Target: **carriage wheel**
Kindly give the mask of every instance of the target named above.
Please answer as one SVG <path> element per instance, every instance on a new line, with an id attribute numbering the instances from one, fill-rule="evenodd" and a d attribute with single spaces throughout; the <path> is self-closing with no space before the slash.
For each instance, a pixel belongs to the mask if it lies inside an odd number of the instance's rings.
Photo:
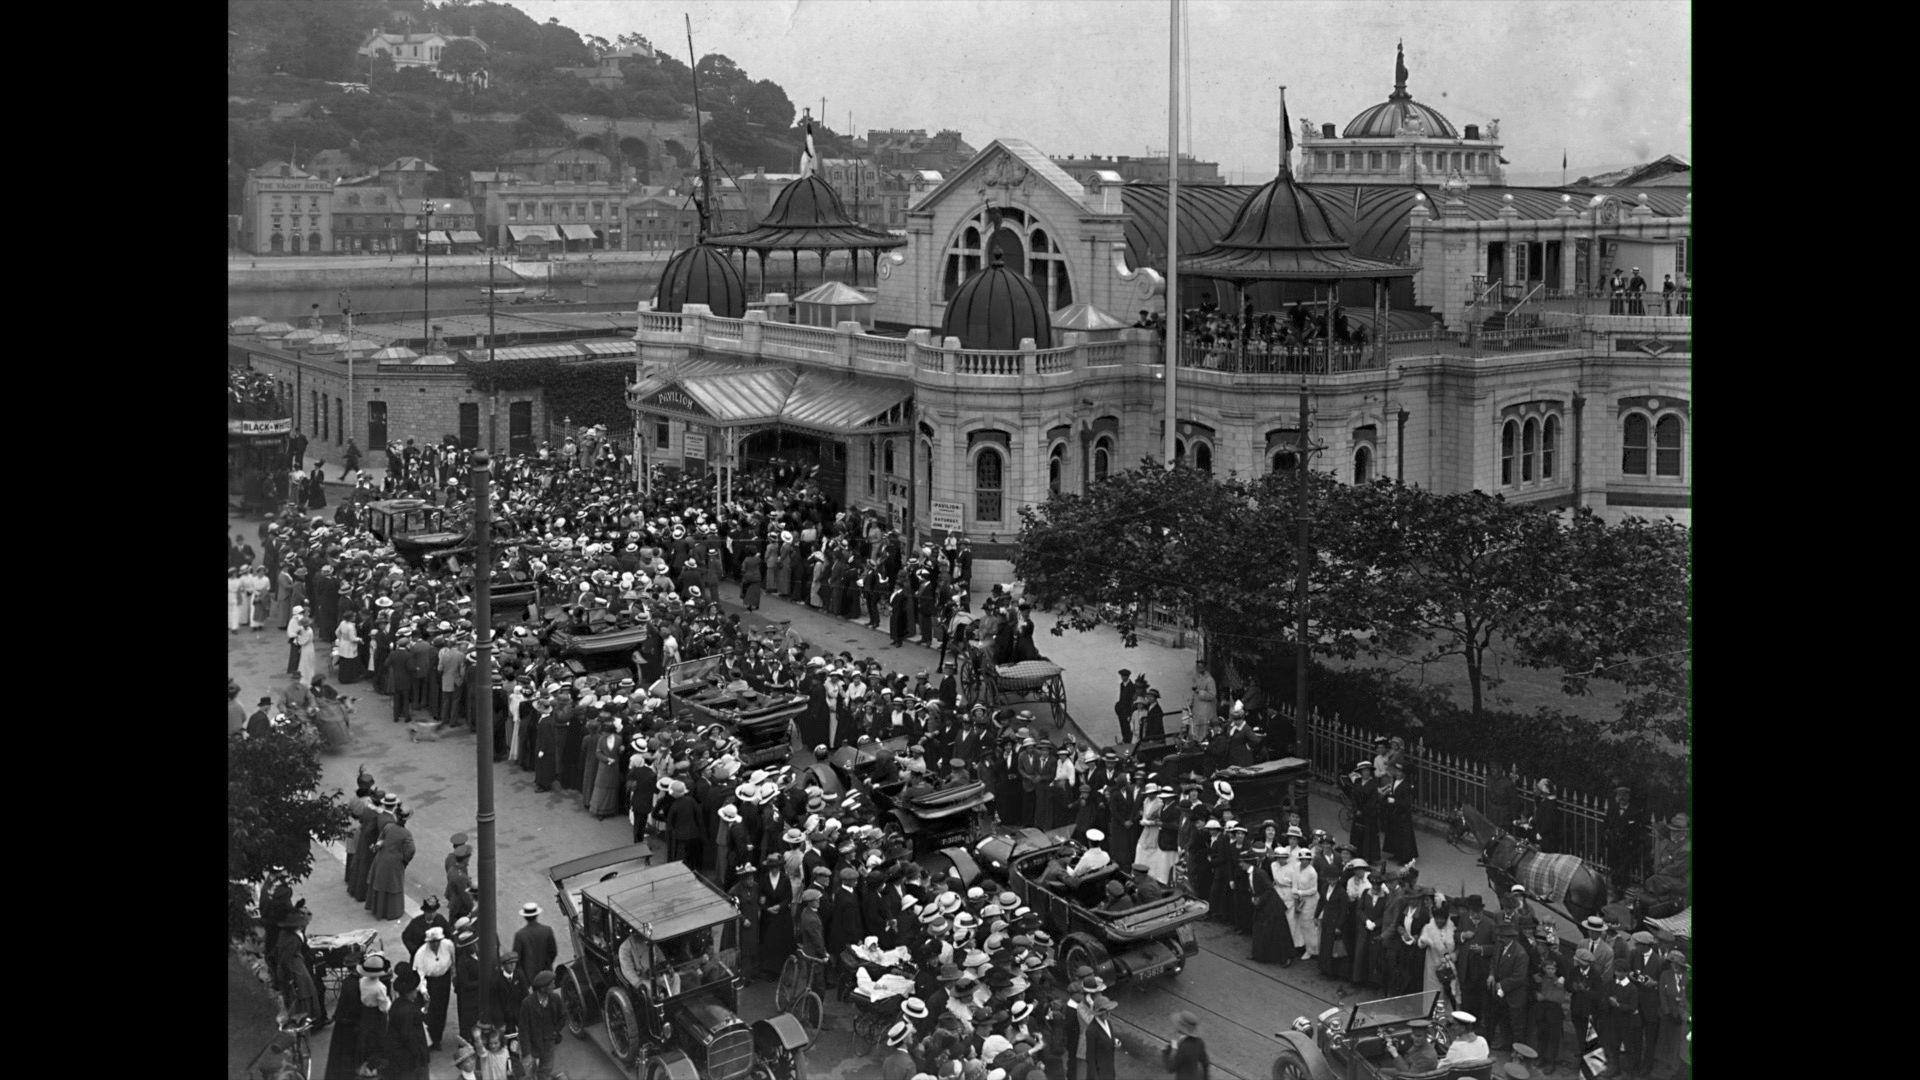
<path id="1" fill-rule="evenodd" d="M 776 985 L 775 1007 L 776 1011 L 792 1011 L 797 1000 L 803 992 L 807 992 L 805 974 L 802 969 L 803 963 L 797 955 L 790 955 L 783 965 Z"/>
<path id="2" fill-rule="evenodd" d="M 587 1027 L 598 1020 L 595 1001 L 577 966 L 569 965 L 559 980 L 567 1030 L 578 1038 L 588 1038 Z"/>
<path id="3" fill-rule="evenodd" d="M 1053 722 L 1056 730 L 1064 730 L 1067 718 L 1063 678 L 1056 676 L 1047 683 L 1047 699 L 1053 715 Z"/>
<path id="4" fill-rule="evenodd" d="M 871 1055 L 878 1042 L 877 1019 L 874 1013 L 862 1010 L 854 1019 L 853 1030 L 857 1055 L 862 1056 Z"/>

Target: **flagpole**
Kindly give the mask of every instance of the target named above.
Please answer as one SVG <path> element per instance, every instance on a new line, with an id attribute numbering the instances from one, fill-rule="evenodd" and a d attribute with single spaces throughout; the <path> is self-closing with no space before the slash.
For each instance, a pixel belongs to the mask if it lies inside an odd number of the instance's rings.
<path id="1" fill-rule="evenodd" d="M 1177 376 L 1182 323 L 1177 265 L 1178 251 L 1178 192 L 1179 188 L 1177 149 L 1179 145 L 1179 35 L 1180 0 L 1170 0 L 1168 148 L 1169 175 L 1167 223 L 1166 324 L 1164 365 L 1166 386 L 1163 449 L 1165 467 L 1171 471 L 1175 463 Z"/>

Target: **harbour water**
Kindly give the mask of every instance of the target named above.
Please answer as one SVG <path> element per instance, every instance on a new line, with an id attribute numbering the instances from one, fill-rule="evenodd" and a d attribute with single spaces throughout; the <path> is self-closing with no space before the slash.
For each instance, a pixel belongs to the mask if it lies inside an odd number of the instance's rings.
<path id="1" fill-rule="evenodd" d="M 360 287 L 323 287 L 229 290 L 228 320 L 253 314 L 264 319 L 287 321 L 308 315 L 317 302 L 323 315 L 336 315 L 348 303 L 357 315 L 421 309 L 424 291 L 417 285 L 375 285 Z M 579 283 L 564 283 L 552 286 L 528 286 L 526 295 L 544 293 L 576 303 L 615 304 L 636 309 L 642 297 L 651 298 L 658 283 L 657 274 L 641 279 L 603 282 L 591 288 Z M 463 283 L 434 284 L 424 297 L 434 311 L 485 311 L 485 297 L 481 287 Z M 508 297 L 502 297 L 496 310 L 513 311 L 527 306 L 507 303 Z"/>

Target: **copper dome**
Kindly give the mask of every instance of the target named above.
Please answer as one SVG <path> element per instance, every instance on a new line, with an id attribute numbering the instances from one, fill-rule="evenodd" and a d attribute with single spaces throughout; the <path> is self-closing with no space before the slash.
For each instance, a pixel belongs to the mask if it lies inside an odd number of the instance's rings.
<path id="1" fill-rule="evenodd" d="M 996 254 L 990 267 L 965 279 L 948 304 L 942 328 L 942 337 L 957 337 L 965 349 L 990 350 L 1016 350 L 1023 338 L 1031 338 L 1040 349 L 1052 348 L 1050 313 L 1040 292 L 1025 276 L 1006 268 L 1002 258 Z"/>
<path id="2" fill-rule="evenodd" d="M 663 269 L 654 300 L 654 311 L 677 314 L 687 303 L 706 304 L 715 315 L 730 318 L 742 318 L 746 310 L 746 289 L 739 271 L 718 248 L 706 243 L 699 243 L 675 254 Z"/>

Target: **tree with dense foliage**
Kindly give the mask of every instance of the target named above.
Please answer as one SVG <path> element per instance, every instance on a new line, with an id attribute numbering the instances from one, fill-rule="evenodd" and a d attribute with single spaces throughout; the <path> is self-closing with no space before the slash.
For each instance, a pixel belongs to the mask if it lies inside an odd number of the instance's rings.
<path id="1" fill-rule="evenodd" d="M 1496 649 L 1511 651 L 1522 664 L 1562 671 L 1565 693 L 1582 694 L 1594 678 L 1620 682 L 1631 694 L 1612 730 L 1686 738 L 1690 572 L 1685 529 L 1633 519 L 1612 526 L 1583 511 L 1564 523 L 1556 512 L 1472 491 L 1442 495 L 1389 482 L 1347 486 L 1315 472 L 1310 483 L 1309 648 L 1321 657 L 1393 656 L 1418 665 L 1458 659 L 1465 666 L 1473 716 L 1482 716 L 1486 689 L 1499 684 L 1492 663 Z M 1291 662 L 1296 634 L 1294 543 L 1299 480 L 1291 473 L 1219 480 L 1190 468 L 1162 469 L 1146 466 L 1025 510 L 1015 572 L 1033 594 L 1067 603 L 1056 631 L 1111 625 L 1132 645 L 1150 607 L 1187 612 L 1214 647 L 1245 657 L 1258 667 Z"/>
<path id="2" fill-rule="evenodd" d="M 313 845 L 345 838 L 352 820 L 340 791 L 320 793 L 321 769 L 317 737 L 303 738 L 274 732 L 258 738 L 235 733 L 228 740 L 229 883 L 228 890 L 228 928 L 230 938 L 244 937 L 252 925 L 247 911 L 253 890 L 273 877 L 304 879 L 313 867 Z"/>
<path id="3" fill-rule="evenodd" d="M 441 71 L 457 76 L 464 82 L 470 84 L 488 67 L 487 51 L 476 41 L 462 37 L 449 42 L 442 51 L 439 67 Z"/>

